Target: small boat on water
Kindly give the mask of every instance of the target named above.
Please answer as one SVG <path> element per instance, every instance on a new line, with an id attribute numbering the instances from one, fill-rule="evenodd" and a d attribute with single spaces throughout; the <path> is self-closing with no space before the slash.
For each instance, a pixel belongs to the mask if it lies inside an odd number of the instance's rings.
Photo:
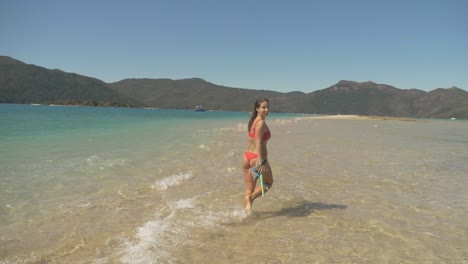
<path id="1" fill-rule="evenodd" d="M 197 105 L 194 109 L 194 111 L 201 112 L 203 112 L 207 110 L 201 105 Z"/>

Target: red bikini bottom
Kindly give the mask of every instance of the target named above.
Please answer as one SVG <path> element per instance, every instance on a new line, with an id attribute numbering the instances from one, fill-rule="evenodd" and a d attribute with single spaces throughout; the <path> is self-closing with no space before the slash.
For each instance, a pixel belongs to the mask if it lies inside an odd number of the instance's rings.
<path id="1" fill-rule="evenodd" d="M 257 158 L 259 156 L 255 153 L 251 152 L 245 152 L 244 154 L 247 159 L 249 162 L 253 159 Z"/>

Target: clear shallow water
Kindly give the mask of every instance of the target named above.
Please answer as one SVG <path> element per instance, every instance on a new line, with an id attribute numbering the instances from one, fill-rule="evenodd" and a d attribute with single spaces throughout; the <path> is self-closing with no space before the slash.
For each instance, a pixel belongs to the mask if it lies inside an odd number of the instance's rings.
<path id="1" fill-rule="evenodd" d="M 1 199 L 10 207 L 16 208 L 15 203 L 24 203 L 22 212 L 33 211 L 43 206 L 54 208 L 75 201 L 80 197 L 125 184 L 135 184 L 135 172 L 144 169 L 150 170 L 162 166 L 151 162 L 170 156 L 166 154 L 198 147 L 196 140 L 201 140 L 203 136 L 193 141 L 184 139 L 192 137 L 191 129 L 202 129 L 207 126 L 203 120 L 235 117 L 239 113 L 225 113 L 225 117 L 211 112 L 205 114 L 182 111 L 104 108 L 31 106 L 22 105 L 2 105 L 0 110 L 2 127 L 0 131 L 2 157 L 0 161 L 2 185 L 5 191 Z M 30 202 L 39 204 L 33 206 Z"/>
<path id="2" fill-rule="evenodd" d="M 246 144 L 247 113 L 213 112 L 198 113 L 189 111 L 7 105 L 0 105 L 0 168 L 0 261 L 7 263 L 34 263 L 40 261 L 59 263 L 79 262 L 88 263 L 254 263 L 461 263 L 467 260 L 468 205 L 467 188 L 468 141 L 466 121 L 420 120 L 413 122 L 370 120 L 316 120 L 290 115 L 271 115 L 267 120 L 273 135 L 269 145 L 269 158 L 274 171 L 275 182 L 272 191 L 254 203 L 255 216 L 247 218 L 242 211 L 243 180 L 240 163 Z"/>

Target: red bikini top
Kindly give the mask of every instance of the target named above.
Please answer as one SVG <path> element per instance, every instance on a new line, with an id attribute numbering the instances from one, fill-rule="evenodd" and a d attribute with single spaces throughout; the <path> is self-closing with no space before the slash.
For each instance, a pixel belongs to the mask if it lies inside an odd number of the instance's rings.
<path id="1" fill-rule="evenodd" d="M 271 134 L 269 130 L 269 128 L 263 135 L 263 141 L 267 141 L 271 138 Z M 255 127 L 256 123 L 261 119 L 257 119 L 253 124 L 251 129 L 254 131 L 255 131 Z M 247 135 L 251 138 L 255 138 L 255 132 L 252 132 Z"/>

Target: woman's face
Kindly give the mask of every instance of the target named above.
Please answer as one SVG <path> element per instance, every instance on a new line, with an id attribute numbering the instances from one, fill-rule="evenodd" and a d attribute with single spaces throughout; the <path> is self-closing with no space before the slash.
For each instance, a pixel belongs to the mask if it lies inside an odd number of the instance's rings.
<path id="1" fill-rule="evenodd" d="M 259 107 L 256 108 L 256 110 L 258 114 L 259 115 L 265 117 L 268 115 L 269 111 L 269 103 L 265 101 L 261 103 Z"/>

